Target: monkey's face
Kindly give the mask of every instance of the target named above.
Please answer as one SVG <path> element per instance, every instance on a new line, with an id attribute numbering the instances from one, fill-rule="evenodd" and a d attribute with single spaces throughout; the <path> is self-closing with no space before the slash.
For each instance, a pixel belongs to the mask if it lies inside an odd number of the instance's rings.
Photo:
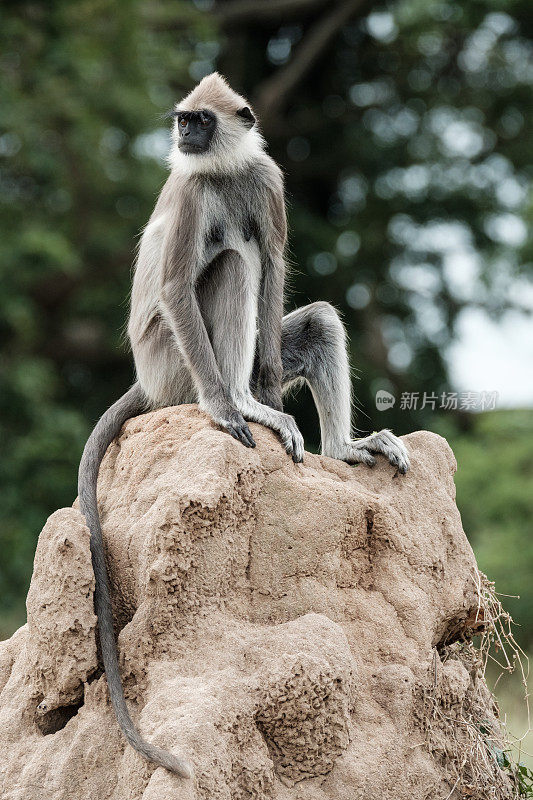
<path id="1" fill-rule="evenodd" d="M 171 113 L 175 120 L 172 134 L 173 146 L 169 155 L 170 165 L 179 169 L 185 174 L 206 171 L 228 171 L 249 163 L 259 156 L 266 146 L 255 124 L 256 120 L 245 99 L 232 90 L 224 79 L 217 72 L 204 77 L 196 87 L 179 103 Z"/>
<path id="2" fill-rule="evenodd" d="M 199 111 L 181 111 L 177 112 L 177 118 L 178 146 L 181 152 L 188 154 L 204 154 L 209 151 L 217 126 L 217 118 L 213 113 L 207 110 L 201 110 Z"/>
<path id="3" fill-rule="evenodd" d="M 242 149 L 246 135 L 255 126 L 255 118 L 249 108 L 246 106 L 232 112 L 225 109 L 218 111 L 206 108 L 200 109 L 178 109 L 171 114 L 175 117 L 174 138 L 180 153 L 190 155 L 231 158 L 234 152 Z"/>

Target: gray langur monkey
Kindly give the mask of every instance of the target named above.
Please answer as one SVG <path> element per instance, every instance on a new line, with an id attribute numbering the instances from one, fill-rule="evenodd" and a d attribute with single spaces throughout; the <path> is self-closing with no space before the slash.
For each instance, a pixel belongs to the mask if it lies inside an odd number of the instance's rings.
<path id="1" fill-rule="evenodd" d="M 133 284 L 128 331 L 138 380 L 99 420 L 85 447 L 79 470 L 79 503 L 91 533 L 91 549 L 96 581 L 95 603 L 103 661 L 111 699 L 119 725 L 129 743 L 147 759 L 185 778 L 192 774 L 188 763 L 142 739 L 126 707 L 119 669 L 102 535 L 98 514 L 96 489 L 99 467 L 104 454 L 125 421 L 145 410 L 195 401 L 221 427 L 247 447 L 256 446 L 247 421 L 257 422 L 274 430 L 295 462 L 303 461 L 304 443 L 293 417 L 283 412 L 282 392 L 296 381 L 308 382 L 320 419 L 322 454 L 351 463 L 375 464 L 374 454 L 381 453 L 404 474 L 410 465 L 405 445 L 387 429 L 358 440 L 351 437 L 351 384 L 344 329 L 335 309 L 325 302 L 314 303 L 283 316 L 286 228 L 284 189 L 280 169 L 266 153 L 249 104 L 231 89 L 222 77 L 215 73 L 208 76 L 176 107 L 169 175 L 141 239 Z"/>

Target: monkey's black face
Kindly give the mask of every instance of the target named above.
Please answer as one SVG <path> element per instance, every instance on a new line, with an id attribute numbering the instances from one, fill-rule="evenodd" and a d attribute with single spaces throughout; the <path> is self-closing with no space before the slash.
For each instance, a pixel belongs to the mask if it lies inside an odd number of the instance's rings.
<path id="1" fill-rule="evenodd" d="M 181 152 L 188 154 L 202 154 L 208 151 L 215 131 L 217 122 L 214 114 L 206 110 L 190 112 L 186 111 L 176 113 L 178 121 L 177 126 L 179 136 L 178 145 Z"/>

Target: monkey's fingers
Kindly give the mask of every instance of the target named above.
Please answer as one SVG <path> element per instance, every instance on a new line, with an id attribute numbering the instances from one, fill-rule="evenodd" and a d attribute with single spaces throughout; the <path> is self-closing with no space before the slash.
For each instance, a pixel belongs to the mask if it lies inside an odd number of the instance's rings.
<path id="1" fill-rule="evenodd" d="M 303 462 L 304 450 L 304 445 L 303 438 L 296 425 L 293 421 L 292 424 L 288 424 L 286 428 L 284 427 L 278 432 L 285 448 L 287 454 L 291 455 L 294 462 L 299 463 Z"/>
<path id="2" fill-rule="evenodd" d="M 304 454 L 304 443 L 302 438 L 298 430 L 297 434 L 292 434 L 292 458 L 295 463 L 299 463 L 303 462 Z"/>
<path id="3" fill-rule="evenodd" d="M 235 439 L 239 441 L 239 437 L 232 425 L 227 424 L 222 427 Z"/>
<path id="4" fill-rule="evenodd" d="M 227 423 L 222 427 L 235 439 L 243 444 L 248 447 L 255 447 L 255 443 L 250 432 L 250 439 L 246 436 L 242 426 L 237 424 L 233 425 L 231 423 Z"/>
<path id="5" fill-rule="evenodd" d="M 300 463 L 303 461 L 304 453 L 304 440 L 294 420 L 291 416 L 288 428 L 291 440 L 291 453 L 294 463 Z"/>
<path id="6" fill-rule="evenodd" d="M 239 429 L 228 423 L 225 427 L 232 437 L 237 440 L 249 447 L 250 446 L 247 440 Z"/>
<path id="7" fill-rule="evenodd" d="M 293 445 L 292 438 L 289 432 L 284 430 L 281 430 L 278 432 L 286 452 L 288 454 L 292 456 L 293 450 Z"/>
<path id="8" fill-rule="evenodd" d="M 241 427 L 243 433 L 246 438 L 248 439 L 250 447 L 254 448 L 256 447 L 256 443 L 248 426 L 245 422 Z"/>

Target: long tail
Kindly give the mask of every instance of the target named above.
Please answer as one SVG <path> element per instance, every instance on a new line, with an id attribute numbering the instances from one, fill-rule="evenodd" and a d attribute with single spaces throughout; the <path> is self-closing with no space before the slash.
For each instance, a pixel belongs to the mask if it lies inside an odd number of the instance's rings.
<path id="1" fill-rule="evenodd" d="M 119 669 L 117 647 L 114 634 L 112 610 L 102 535 L 97 504 L 97 483 L 99 467 L 109 445 L 119 433 L 124 422 L 144 411 L 146 402 L 141 387 L 138 382 L 105 412 L 96 425 L 85 446 L 79 469 L 78 489 L 81 511 L 85 518 L 91 534 L 90 543 L 96 584 L 95 603 L 102 655 L 111 699 L 119 726 L 130 744 L 149 761 L 153 762 L 184 778 L 190 778 L 192 774 L 190 765 L 172 754 L 145 741 L 135 727 L 127 708 Z"/>

